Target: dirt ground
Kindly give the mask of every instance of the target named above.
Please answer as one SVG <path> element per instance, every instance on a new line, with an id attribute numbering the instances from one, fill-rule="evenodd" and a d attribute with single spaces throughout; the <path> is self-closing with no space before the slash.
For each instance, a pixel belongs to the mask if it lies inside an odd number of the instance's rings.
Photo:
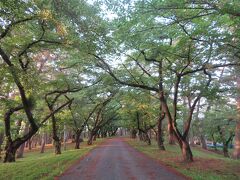
<path id="1" fill-rule="evenodd" d="M 126 143 L 123 138 L 114 138 L 108 140 L 103 144 L 91 151 L 88 155 L 81 159 L 78 163 L 74 165 L 66 171 L 59 177 L 55 179 L 66 180 L 76 179 L 87 180 L 136 180 L 134 179 L 141 180 L 180 180 L 187 179 L 186 177 L 172 169 L 169 168 L 150 158 L 139 152 Z"/>

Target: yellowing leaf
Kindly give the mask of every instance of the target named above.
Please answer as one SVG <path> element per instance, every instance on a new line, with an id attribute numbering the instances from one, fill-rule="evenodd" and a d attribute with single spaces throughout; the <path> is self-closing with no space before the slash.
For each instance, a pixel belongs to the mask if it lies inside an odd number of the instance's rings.
<path id="1" fill-rule="evenodd" d="M 57 33 L 61 36 L 66 36 L 67 35 L 67 31 L 65 26 L 63 24 L 59 23 L 56 24 L 56 29 Z"/>
<path id="2" fill-rule="evenodd" d="M 53 18 L 52 15 L 51 11 L 46 9 L 45 9 L 41 11 L 39 15 L 40 15 L 41 18 L 45 20 L 49 20 Z"/>

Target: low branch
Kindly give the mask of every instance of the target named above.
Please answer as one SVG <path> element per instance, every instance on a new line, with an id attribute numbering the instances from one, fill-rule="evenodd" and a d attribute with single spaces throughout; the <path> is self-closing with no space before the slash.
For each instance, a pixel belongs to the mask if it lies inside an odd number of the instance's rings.
<path id="1" fill-rule="evenodd" d="M 10 23 L 6 28 L 5 31 L 3 31 L 0 35 L 0 39 L 4 38 L 8 33 L 9 31 L 10 33 L 11 28 L 16 25 L 24 22 L 29 21 L 34 19 L 34 15 L 33 17 L 31 17 L 20 20 Z"/>
<path id="2" fill-rule="evenodd" d="M 99 64 L 101 68 L 105 70 L 114 80 L 120 84 L 132 87 L 134 87 L 148 90 L 158 92 L 158 88 L 152 87 L 142 84 L 138 84 L 126 82 L 121 80 L 115 75 L 110 67 L 103 59 L 98 56 L 94 54 L 90 54 L 92 55 L 96 58 L 101 61 L 102 65 L 100 64 Z"/>
<path id="3" fill-rule="evenodd" d="M 73 98 L 71 99 L 70 100 L 59 107 L 48 115 L 41 121 L 40 126 L 41 126 L 51 117 L 55 114 L 57 113 L 63 108 L 69 104 L 73 102 L 71 101 L 75 100 Z"/>
<path id="4" fill-rule="evenodd" d="M 183 76 L 197 72 L 203 71 L 209 69 L 216 69 L 221 67 L 236 66 L 240 66 L 240 63 L 228 63 L 226 64 L 214 64 L 216 65 L 210 64 L 205 64 L 201 67 L 193 70 L 190 70 L 186 71 L 181 74 Z"/>

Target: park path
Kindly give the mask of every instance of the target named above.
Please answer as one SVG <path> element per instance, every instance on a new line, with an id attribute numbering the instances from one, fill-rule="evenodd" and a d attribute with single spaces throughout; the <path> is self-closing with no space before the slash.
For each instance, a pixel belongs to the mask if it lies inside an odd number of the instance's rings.
<path id="1" fill-rule="evenodd" d="M 69 169 L 65 172 L 59 177 L 56 179 L 65 180 L 77 180 L 75 179 L 84 180 L 181 180 L 186 179 L 184 176 L 178 173 L 171 169 L 167 168 L 156 161 L 146 156 L 140 152 L 136 150 L 125 142 L 123 138 L 114 138 L 106 141 L 106 142 L 94 149 L 87 155 L 76 164 Z"/>

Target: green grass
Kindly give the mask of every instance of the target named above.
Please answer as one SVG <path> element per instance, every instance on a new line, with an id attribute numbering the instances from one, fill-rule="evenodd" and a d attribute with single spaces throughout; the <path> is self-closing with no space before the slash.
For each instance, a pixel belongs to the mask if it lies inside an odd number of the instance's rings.
<path id="1" fill-rule="evenodd" d="M 194 163 L 183 163 L 181 157 L 181 153 L 180 148 L 176 145 L 166 145 L 166 151 L 164 152 L 158 150 L 157 144 L 153 141 L 153 145 L 149 146 L 142 142 L 135 140 L 129 140 L 128 143 L 140 151 L 153 158 L 158 160 L 167 166 L 175 169 L 185 175 L 195 180 L 240 180 L 240 160 L 233 160 L 228 158 L 224 158 L 222 155 L 202 150 L 199 148 L 192 148 L 194 159 Z"/>
<path id="2" fill-rule="evenodd" d="M 0 179 L 5 180 L 21 180 L 50 179 L 54 179 L 54 176 L 58 176 L 63 172 L 81 157 L 88 153 L 92 149 L 103 140 L 97 140 L 92 146 L 82 145 L 81 149 L 77 150 L 73 149 L 73 144 L 69 144 L 66 151 L 62 151 L 62 155 L 55 155 L 52 148 L 46 150 L 46 152 L 42 154 L 39 153 L 39 151 L 28 152 L 24 154 L 24 158 L 17 159 L 15 163 L 0 163 Z"/>

